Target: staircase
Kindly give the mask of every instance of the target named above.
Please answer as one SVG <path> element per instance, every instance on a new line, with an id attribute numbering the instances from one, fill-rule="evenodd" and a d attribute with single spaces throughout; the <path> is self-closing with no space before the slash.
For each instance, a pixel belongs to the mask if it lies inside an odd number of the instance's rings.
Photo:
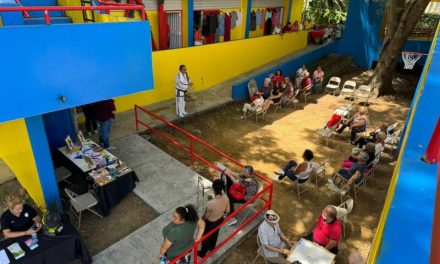
<path id="1" fill-rule="evenodd" d="M 24 25 L 40 25 L 45 24 L 44 12 L 40 11 L 34 11 L 32 12 L 28 12 L 30 16 L 29 18 L 24 17 Z M 71 17 L 67 17 L 63 11 L 50 11 L 49 13 L 51 20 L 51 24 L 61 24 L 72 23 Z M 57 6 L 57 0 L 20 0 L 22 6 Z"/>

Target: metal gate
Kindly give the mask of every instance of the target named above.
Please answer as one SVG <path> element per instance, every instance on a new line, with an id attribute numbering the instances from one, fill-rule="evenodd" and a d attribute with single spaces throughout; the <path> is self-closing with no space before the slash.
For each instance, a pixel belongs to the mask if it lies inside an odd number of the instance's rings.
<path id="1" fill-rule="evenodd" d="M 169 49 L 181 48 L 182 46 L 182 25 L 181 27 L 182 21 L 181 12 L 179 11 L 173 11 L 171 12 L 167 12 L 167 20 L 169 27 Z"/>

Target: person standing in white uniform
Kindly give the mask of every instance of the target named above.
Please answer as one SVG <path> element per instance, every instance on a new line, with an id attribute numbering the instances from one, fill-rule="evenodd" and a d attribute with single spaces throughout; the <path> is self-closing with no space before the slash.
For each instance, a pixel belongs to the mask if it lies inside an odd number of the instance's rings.
<path id="1" fill-rule="evenodd" d="M 193 84 L 190 80 L 188 76 L 186 66 L 181 64 L 179 68 L 179 72 L 176 76 L 175 80 L 176 98 L 176 113 L 179 117 L 183 117 L 187 114 L 185 110 L 185 93 L 187 92 L 188 88 L 192 86 Z"/>

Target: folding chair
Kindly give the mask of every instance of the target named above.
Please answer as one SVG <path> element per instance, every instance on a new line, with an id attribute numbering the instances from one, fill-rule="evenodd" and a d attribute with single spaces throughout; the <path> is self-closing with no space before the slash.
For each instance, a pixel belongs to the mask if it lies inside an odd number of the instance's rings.
<path id="1" fill-rule="evenodd" d="M 257 124 L 258 120 L 258 118 L 260 118 L 261 117 L 264 121 L 265 117 L 265 116 L 270 106 L 270 104 L 266 103 L 264 103 L 256 109 L 257 110 L 253 112 L 255 116 L 255 120 Z"/>
<path id="2" fill-rule="evenodd" d="M 78 228 L 80 228 L 81 220 L 81 216 L 83 211 L 87 210 L 98 216 L 102 219 L 102 216 L 94 210 L 93 211 L 92 207 L 98 204 L 98 200 L 89 192 L 85 193 L 86 194 L 79 195 L 67 188 L 65 188 L 65 191 L 70 200 L 70 215 L 72 215 L 73 209 L 72 211 L 72 206 L 75 212 L 76 210 L 76 216 L 78 219 Z"/>
<path id="3" fill-rule="evenodd" d="M 208 186 L 206 185 L 202 176 L 198 176 L 198 180 L 197 197 L 197 208 L 200 209 L 201 202 L 205 202 L 205 196 L 208 192 L 212 191 L 212 186 Z M 205 204 L 203 204 L 203 206 L 200 211 L 204 211 Z"/>
<path id="4" fill-rule="evenodd" d="M 330 94 L 333 93 L 334 95 L 339 91 L 341 80 L 341 78 L 337 77 L 331 77 L 324 91 L 324 93 L 325 93 L 329 92 Z"/>
<path id="5" fill-rule="evenodd" d="M 257 251 L 257 255 L 252 263 L 255 264 L 259 257 L 262 257 L 265 263 L 265 264 L 269 264 L 269 263 L 266 258 L 264 254 L 263 248 L 258 234 L 257 235 L 257 243 L 258 247 Z"/>
<path id="6" fill-rule="evenodd" d="M 251 98 L 254 94 L 257 90 L 258 91 L 257 83 L 256 83 L 255 79 L 253 79 L 248 82 L 248 89 L 249 97 Z"/>
<path id="7" fill-rule="evenodd" d="M 350 99 L 353 97 L 355 90 L 357 85 L 355 81 L 351 80 L 349 80 L 345 82 L 341 90 L 341 95 L 348 95 Z"/>
<path id="8" fill-rule="evenodd" d="M 315 186 L 318 187 L 318 178 L 325 178 L 325 169 L 326 161 L 324 161 L 320 163 L 312 162 L 313 170 L 312 172 L 315 177 Z"/>
<path id="9" fill-rule="evenodd" d="M 338 206 L 332 206 L 336 209 L 337 213 L 337 219 L 341 221 L 343 226 L 343 236 L 345 239 L 345 226 L 347 219 L 348 214 L 352 211 L 354 204 L 354 200 L 350 198 Z"/>
<path id="10" fill-rule="evenodd" d="M 306 181 L 301 183 L 299 183 L 297 179 L 295 182 L 294 180 L 293 185 L 296 185 L 296 189 L 299 201 L 300 199 L 300 195 L 312 189 L 311 178 L 310 180 L 311 174 L 310 176 L 311 172 L 310 172 Z M 303 188 L 303 190 L 300 189 Z"/>
<path id="11" fill-rule="evenodd" d="M 367 105 L 372 92 L 372 87 L 371 87 L 367 85 L 361 85 L 354 93 L 355 101 L 358 103 L 365 102 Z"/>
<path id="12" fill-rule="evenodd" d="M 395 151 L 397 151 L 401 135 L 402 131 L 403 130 L 396 130 L 391 136 L 386 138 L 384 143 L 385 143 L 384 147 L 390 151 L 389 153 L 392 157 L 393 156 L 395 155 Z"/>

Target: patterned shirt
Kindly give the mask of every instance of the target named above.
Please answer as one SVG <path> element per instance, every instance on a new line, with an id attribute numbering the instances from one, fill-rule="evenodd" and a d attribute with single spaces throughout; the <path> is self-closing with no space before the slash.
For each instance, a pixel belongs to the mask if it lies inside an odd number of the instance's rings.
<path id="1" fill-rule="evenodd" d="M 278 257 L 279 253 L 268 250 L 268 249 L 264 246 L 269 245 L 276 248 L 282 248 L 286 245 L 281 240 L 281 235 L 280 237 L 281 231 L 279 225 L 280 224 L 274 224 L 276 225 L 272 226 L 265 221 L 263 221 L 260 225 L 258 229 L 258 234 L 263 250 L 264 255 L 267 257 Z"/>

